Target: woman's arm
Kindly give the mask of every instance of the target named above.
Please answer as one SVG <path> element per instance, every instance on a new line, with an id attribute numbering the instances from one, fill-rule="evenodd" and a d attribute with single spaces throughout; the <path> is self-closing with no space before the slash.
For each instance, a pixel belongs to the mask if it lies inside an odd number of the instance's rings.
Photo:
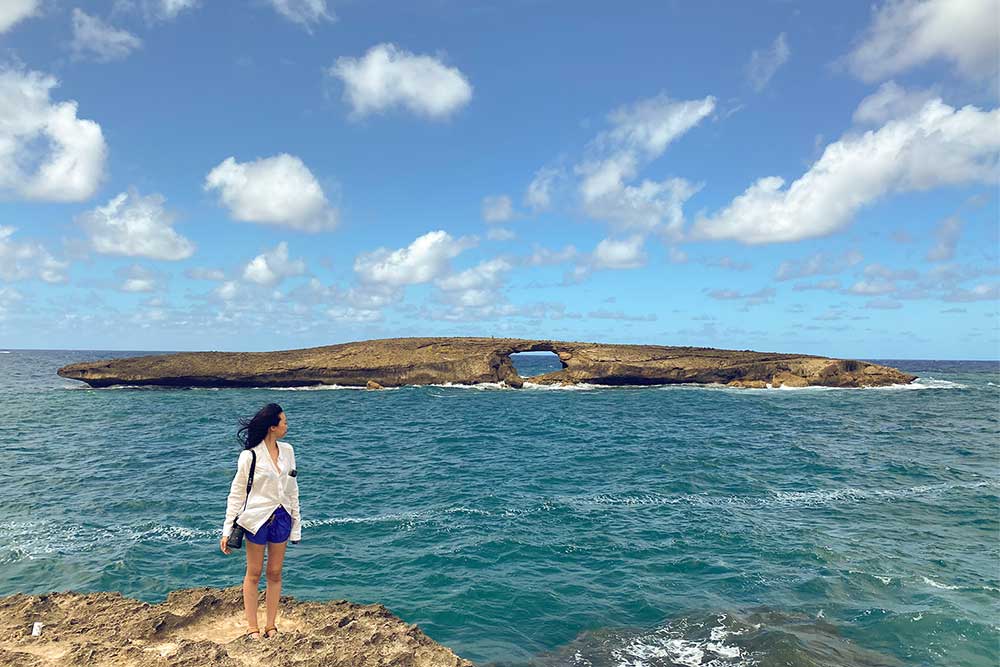
<path id="1" fill-rule="evenodd" d="M 251 455 L 250 450 L 243 450 L 239 455 L 236 473 L 232 482 L 227 502 L 227 508 L 222 533 L 223 537 L 228 537 L 232 530 L 233 521 L 243 506 L 246 498 L 246 486 L 248 478 Z"/>
<path id="2" fill-rule="evenodd" d="M 291 485 L 290 493 L 292 506 L 290 512 L 292 519 L 292 526 L 289 538 L 290 542 L 298 542 L 301 538 L 301 519 L 299 505 L 299 498 L 297 481 L 297 477 L 290 477 Z M 293 470 L 297 470 L 294 454 L 294 450 L 292 450 L 291 462 Z"/>

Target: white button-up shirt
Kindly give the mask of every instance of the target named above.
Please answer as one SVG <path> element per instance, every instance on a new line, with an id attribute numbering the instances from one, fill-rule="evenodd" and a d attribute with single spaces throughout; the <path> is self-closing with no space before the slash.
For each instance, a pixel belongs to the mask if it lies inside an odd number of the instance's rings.
<path id="1" fill-rule="evenodd" d="M 288 474 L 296 468 L 294 451 L 291 445 L 281 441 L 277 442 L 279 454 L 276 466 L 266 446 L 263 441 L 252 449 L 257 454 L 252 487 L 247 499 L 246 488 L 252 458 L 250 449 L 246 449 L 239 454 L 236 474 L 231 484 L 222 536 L 228 536 L 232 530 L 233 519 L 240 515 L 236 522 L 250 533 L 256 533 L 279 506 L 283 506 L 292 518 L 290 541 L 301 540 L 301 521 L 299 509 L 297 478 Z M 243 510 L 245 499 L 247 507 Z"/>

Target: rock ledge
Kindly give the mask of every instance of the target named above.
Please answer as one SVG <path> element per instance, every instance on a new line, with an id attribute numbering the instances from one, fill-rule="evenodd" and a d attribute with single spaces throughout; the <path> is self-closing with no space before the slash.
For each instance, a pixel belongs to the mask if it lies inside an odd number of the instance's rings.
<path id="1" fill-rule="evenodd" d="M 162 604 L 152 605 L 114 593 L 81 594 L 69 592 L 34 595 L 18 594 L 0 598 L 0 665 L 15 667 L 89 666 L 130 667 L 205 666 L 238 667 L 262 665 L 311 667 L 474 667 L 471 663 L 431 640 L 415 625 L 409 625 L 378 604 L 361 605 L 342 600 L 323 602 L 301 602 L 282 596 L 278 619 L 279 637 L 255 641 L 241 638 L 245 625 L 241 588 L 234 587 L 225 589 L 197 588 L 173 591 Z M 30 636 L 35 621 L 44 623 L 40 637 Z M 259 627 L 265 627 L 262 594 Z"/>

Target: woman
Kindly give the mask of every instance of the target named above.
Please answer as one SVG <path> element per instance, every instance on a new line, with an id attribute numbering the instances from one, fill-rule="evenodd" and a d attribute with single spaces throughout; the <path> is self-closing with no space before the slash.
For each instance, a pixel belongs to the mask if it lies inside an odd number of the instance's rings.
<path id="1" fill-rule="evenodd" d="M 243 597 L 248 629 L 246 636 L 257 641 L 261 638 L 257 620 L 258 588 L 263 565 L 265 546 L 267 550 L 266 589 L 266 623 L 263 637 L 268 638 L 277 636 L 276 619 L 281 588 L 281 575 L 287 540 L 297 544 L 301 535 L 296 463 L 292 445 L 278 440 L 287 433 L 287 419 L 280 406 L 270 402 L 251 419 L 241 419 L 237 439 L 245 446 L 238 459 L 237 471 L 231 485 L 220 548 L 227 556 L 231 551 L 226 542 L 232 530 L 234 518 L 245 530 L 246 572 L 243 583 Z M 251 489 L 248 496 L 246 490 L 253 455 L 257 454 Z"/>

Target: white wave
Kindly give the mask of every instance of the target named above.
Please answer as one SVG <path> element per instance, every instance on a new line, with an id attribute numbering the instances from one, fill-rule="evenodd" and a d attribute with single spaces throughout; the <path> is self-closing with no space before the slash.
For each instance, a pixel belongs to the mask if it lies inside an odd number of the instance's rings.
<path id="1" fill-rule="evenodd" d="M 0 350 L 0 354 L 9 354 L 12 352 L 10 351 L 4 350 Z"/>
<path id="2" fill-rule="evenodd" d="M 254 387 L 256 388 L 277 391 L 313 391 L 336 390 L 366 390 L 366 386 L 358 386 L 331 384 L 322 384 L 318 385 L 309 385 L 286 387 Z"/>
<path id="3" fill-rule="evenodd" d="M 923 581 L 927 584 L 936 588 L 947 590 L 959 590 L 961 587 L 948 585 L 933 580 L 925 576 L 922 576 Z"/>
<path id="4" fill-rule="evenodd" d="M 487 382 L 472 384 L 466 384 L 446 382 L 447 383 L 434 383 L 422 386 L 428 386 L 432 387 L 458 389 L 466 389 L 483 391 L 484 390 L 507 390 L 512 388 L 505 383 L 501 382 Z"/>
<path id="5" fill-rule="evenodd" d="M 522 389 L 541 391 L 591 391 L 596 389 L 611 388 L 611 386 L 586 383 L 560 385 L 558 384 L 540 384 L 526 381 Z"/>
<path id="6" fill-rule="evenodd" d="M 768 496 L 710 496 L 703 494 L 688 494 L 669 496 L 650 494 L 636 496 L 603 494 L 584 497 L 561 497 L 561 501 L 570 505 L 647 506 L 682 504 L 710 508 L 729 506 L 762 507 L 801 506 L 816 506 L 887 499 L 891 500 L 915 497 L 940 495 L 954 490 L 984 488 L 1000 489 L 1000 480 L 985 480 L 976 482 L 936 484 L 892 489 L 861 489 L 850 487 L 835 489 L 817 489 L 805 491 L 777 491 Z"/>
<path id="7" fill-rule="evenodd" d="M 682 621 L 677 628 L 670 626 L 665 626 L 631 639 L 624 647 L 611 650 L 611 655 L 617 662 L 617 667 L 650 667 L 659 663 L 659 659 L 667 659 L 673 664 L 691 667 L 747 667 L 758 664 L 738 646 L 725 644 L 726 637 L 741 633 L 732 631 L 720 623 L 725 616 L 719 618 L 720 625 L 711 628 L 708 639 L 685 638 L 688 623 Z M 698 628 L 704 627 L 699 623 L 694 626 Z"/>

